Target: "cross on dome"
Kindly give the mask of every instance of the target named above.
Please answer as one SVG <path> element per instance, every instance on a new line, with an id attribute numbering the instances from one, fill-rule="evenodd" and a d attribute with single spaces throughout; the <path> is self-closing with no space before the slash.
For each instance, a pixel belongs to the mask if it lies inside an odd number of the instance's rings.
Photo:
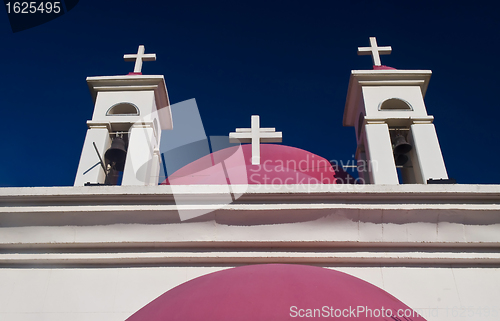
<path id="1" fill-rule="evenodd" d="M 373 60 L 373 64 L 376 66 L 381 66 L 380 54 L 381 55 L 386 55 L 390 54 L 392 50 L 391 46 L 378 47 L 376 39 L 376 37 L 370 37 L 370 47 L 358 47 L 358 55 L 370 55 L 371 53 Z"/>
<path id="2" fill-rule="evenodd" d="M 135 61 L 134 73 L 140 74 L 142 69 L 142 62 L 145 61 L 155 61 L 156 59 L 156 55 L 154 54 L 144 54 L 145 50 L 145 49 L 144 45 L 140 45 L 138 49 L 137 54 L 125 54 L 124 56 L 124 60 L 127 61 Z"/>
<path id="3" fill-rule="evenodd" d="M 233 143 L 252 143 L 252 165 L 260 165 L 260 143 L 263 142 L 263 143 L 282 142 L 282 132 L 276 132 L 275 128 L 260 128 L 260 115 L 251 115 L 251 128 L 236 128 L 236 131 L 229 134 L 230 142 Z"/>

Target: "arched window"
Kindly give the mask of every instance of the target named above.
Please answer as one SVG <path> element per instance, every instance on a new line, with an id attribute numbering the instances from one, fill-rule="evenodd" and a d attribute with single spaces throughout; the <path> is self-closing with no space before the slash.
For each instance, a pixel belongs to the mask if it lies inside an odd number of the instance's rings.
<path id="1" fill-rule="evenodd" d="M 134 116 L 135 115 L 139 115 L 139 110 L 134 104 L 130 103 L 126 103 L 122 102 L 123 103 L 118 103 L 109 108 L 106 114 L 107 116 L 120 115 L 130 115 Z"/>
<path id="2" fill-rule="evenodd" d="M 402 99 L 396 98 L 391 98 L 383 101 L 379 106 L 379 110 L 413 110 L 413 109 L 410 104 L 406 101 Z"/>

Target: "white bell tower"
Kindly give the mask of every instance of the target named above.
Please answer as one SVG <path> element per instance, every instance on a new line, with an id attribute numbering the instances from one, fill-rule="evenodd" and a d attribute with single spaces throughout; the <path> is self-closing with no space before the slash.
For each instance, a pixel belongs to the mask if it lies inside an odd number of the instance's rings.
<path id="1" fill-rule="evenodd" d="M 403 183 L 412 183 L 427 184 L 428 180 L 441 180 L 448 179 L 447 173 L 433 121 L 433 116 L 428 115 L 424 102 L 424 98 L 431 74 L 431 70 L 399 70 L 381 65 L 379 51 L 383 50 L 384 55 L 390 53 L 392 47 L 378 47 L 375 38 L 370 38 L 371 47 L 358 49 L 359 54 L 371 53 L 374 61 L 374 70 L 352 70 L 350 78 L 347 99 L 344 112 L 343 125 L 355 127 L 357 142 L 356 158 L 358 162 L 358 171 L 360 176 L 368 184 L 399 184 L 397 168 L 401 171 L 401 179 Z"/>
<path id="2" fill-rule="evenodd" d="M 159 149 L 162 130 L 172 129 L 172 119 L 169 101 L 164 77 L 160 75 L 141 75 L 142 61 L 151 61 L 156 59 L 155 54 L 144 54 L 144 46 L 140 45 L 137 54 L 124 56 L 126 62 L 133 58 L 136 62 L 134 72 L 121 76 L 88 77 L 87 82 L 95 105 L 92 120 L 87 121 L 88 128 L 75 180 L 74 186 L 109 184 L 114 185 L 112 175 L 118 176 L 118 172 L 123 172 L 122 176 L 121 185 L 157 185 L 160 171 L 160 154 Z M 112 153 L 107 153 L 110 147 L 115 148 L 122 158 L 119 165 L 109 159 Z"/>

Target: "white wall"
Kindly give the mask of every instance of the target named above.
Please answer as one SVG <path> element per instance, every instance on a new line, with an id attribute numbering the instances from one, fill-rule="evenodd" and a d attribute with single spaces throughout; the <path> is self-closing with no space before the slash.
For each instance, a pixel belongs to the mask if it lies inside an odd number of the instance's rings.
<path id="1" fill-rule="evenodd" d="M 264 263 L 312 264 L 336 269 L 360 278 L 382 288 L 414 309 L 423 310 L 428 321 L 457 320 L 498 320 L 500 307 L 500 254 L 497 250 L 500 239 L 500 185 L 409 185 L 325 186 L 326 190 L 311 190 L 311 185 L 255 186 L 232 204 L 217 204 L 216 200 L 227 186 L 179 186 L 178 195 L 196 200 L 195 209 L 215 209 L 212 213 L 186 221 L 180 221 L 170 186 L 133 187 L 127 186 L 28 188 L 0 188 L 0 320 L 17 321 L 62 320 L 95 321 L 123 320 L 164 292 L 195 277 L 236 265 Z M 236 193 L 240 187 L 231 186 Z"/>
<path id="2" fill-rule="evenodd" d="M 364 103 L 367 117 L 388 118 L 424 117 L 428 115 L 425 106 L 420 86 L 367 86 L 362 88 Z M 394 111 L 390 110 L 379 110 L 380 103 L 391 98 L 398 98 L 404 100 L 410 104 L 413 110 Z"/>
<path id="3" fill-rule="evenodd" d="M 0 320 L 13 321 L 38 321 L 42 320 L 61 321 L 123 321 L 139 309 L 166 291 L 193 278 L 230 267 L 132 267 L 127 268 L 49 268 L 43 269 L 21 268 L 0 269 Z M 500 316 L 500 269 L 496 268 L 376 267 L 338 267 L 332 268 L 360 278 L 383 289 L 396 297 L 412 308 L 422 312 L 427 321 L 445 321 L 468 320 L 497 321 Z"/>

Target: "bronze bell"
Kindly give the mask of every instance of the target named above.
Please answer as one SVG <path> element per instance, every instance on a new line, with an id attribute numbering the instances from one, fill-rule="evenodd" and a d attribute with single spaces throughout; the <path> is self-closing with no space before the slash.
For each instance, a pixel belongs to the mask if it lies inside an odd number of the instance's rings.
<path id="1" fill-rule="evenodd" d="M 398 166 L 402 166 L 407 163 L 409 159 L 407 155 L 403 154 L 395 154 L 394 157 L 395 161 L 395 165 Z"/>
<path id="2" fill-rule="evenodd" d="M 393 148 L 394 153 L 398 155 L 406 154 L 412 150 L 412 145 L 409 144 L 401 134 L 399 134 L 395 137 L 394 141 Z"/>
<path id="3" fill-rule="evenodd" d="M 125 142 L 122 137 L 114 137 L 111 146 L 105 153 L 105 158 L 114 170 L 123 172 L 126 158 L 126 146 Z"/>

